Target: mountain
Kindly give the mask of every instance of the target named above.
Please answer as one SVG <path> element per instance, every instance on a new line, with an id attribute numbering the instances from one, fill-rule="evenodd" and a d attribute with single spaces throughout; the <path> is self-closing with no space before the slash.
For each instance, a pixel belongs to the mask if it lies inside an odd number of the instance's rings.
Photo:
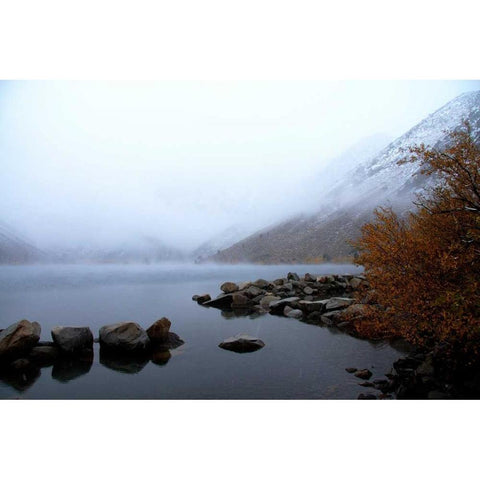
<path id="1" fill-rule="evenodd" d="M 13 230 L 13 228 L 3 222 L 0 222 L 0 264 L 8 264 L 29 263 L 39 261 L 46 258 L 46 254 L 37 248 L 27 240 L 23 238 Z"/>
<path id="2" fill-rule="evenodd" d="M 221 262 L 291 263 L 314 262 L 351 256 L 354 252 L 348 241 L 357 238 L 361 225 L 372 219 L 373 209 L 378 206 L 390 206 L 401 214 L 411 208 L 414 196 L 435 179 L 417 175 L 419 168 L 416 164 L 397 165 L 398 161 L 408 155 L 408 148 L 422 143 L 440 149 L 448 140 L 448 132 L 459 128 L 465 119 L 471 123 L 473 136 L 480 141 L 480 91 L 464 93 L 430 115 L 399 138 L 392 142 L 377 154 L 346 172 L 326 190 L 315 214 L 307 215 L 299 215 L 277 225 L 265 229 L 250 236 L 210 257 L 209 260 Z"/>
<path id="3" fill-rule="evenodd" d="M 118 246 L 108 248 L 90 247 L 74 248 L 63 250 L 58 250 L 53 261 L 63 263 L 143 263 L 147 264 L 161 262 L 171 262 L 184 261 L 188 258 L 185 252 L 166 245 L 160 240 L 155 237 L 144 236 L 132 242 L 119 244 Z"/>

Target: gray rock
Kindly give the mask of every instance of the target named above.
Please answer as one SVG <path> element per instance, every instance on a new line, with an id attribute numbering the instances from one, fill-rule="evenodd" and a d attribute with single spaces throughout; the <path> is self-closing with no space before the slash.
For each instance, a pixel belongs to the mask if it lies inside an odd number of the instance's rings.
<path id="1" fill-rule="evenodd" d="M 295 308 L 297 304 L 296 302 L 299 300 L 299 297 L 289 297 L 281 300 L 276 301 L 270 303 L 270 313 L 274 314 L 279 315 L 283 314 L 284 307 L 288 305 L 293 308 Z"/>
<path id="2" fill-rule="evenodd" d="M 262 279 L 258 279 L 252 284 L 256 287 L 261 288 L 259 289 L 264 289 L 268 287 L 270 283 L 266 280 Z"/>
<path id="3" fill-rule="evenodd" d="M 234 308 L 239 307 L 244 308 L 248 307 L 251 303 L 248 297 L 240 293 L 236 293 L 232 294 L 232 301 L 231 305 L 233 309 Z"/>
<path id="4" fill-rule="evenodd" d="M 206 302 L 210 300 L 211 300 L 211 296 L 208 294 L 204 294 L 200 295 L 195 295 L 197 303 L 202 305 Z"/>
<path id="5" fill-rule="evenodd" d="M 434 369 L 433 360 L 432 356 L 428 356 L 424 362 L 416 369 L 416 375 L 423 376 L 433 376 L 434 374 Z"/>
<path id="6" fill-rule="evenodd" d="M 308 286 L 304 288 L 303 291 L 306 295 L 311 295 L 315 292 L 314 291 L 310 286 L 309 288 Z"/>
<path id="7" fill-rule="evenodd" d="M 239 353 L 243 353 L 252 352 L 262 348 L 265 346 L 265 343 L 261 340 L 255 337 L 250 336 L 245 334 L 239 334 L 233 337 L 229 337 L 219 344 L 220 349 L 221 348 Z"/>
<path id="8" fill-rule="evenodd" d="M 307 313 L 316 312 L 318 312 L 323 313 L 326 309 L 326 304 L 327 304 L 329 300 L 309 301 L 303 300 L 298 302 L 298 304 L 299 308 Z"/>
<path id="9" fill-rule="evenodd" d="M 219 308 L 230 308 L 232 304 L 233 298 L 233 294 L 223 294 L 225 295 L 221 295 L 216 298 L 212 300 L 204 301 L 203 306 Z"/>
<path id="10" fill-rule="evenodd" d="M 355 303 L 355 301 L 353 298 L 339 297 L 333 297 L 328 300 L 328 301 L 325 306 L 327 311 L 331 311 L 341 309 L 343 309 Z"/>
<path id="11" fill-rule="evenodd" d="M 52 329 L 51 334 L 53 341 L 62 353 L 67 354 L 74 354 L 80 351 L 93 348 L 93 335 L 89 327 L 73 327 L 57 326 Z"/>
<path id="12" fill-rule="evenodd" d="M 232 282 L 226 282 L 222 284 L 220 288 L 224 293 L 232 293 L 238 291 L 239 289 L 238 285 Z"/>
<path id="13" fill-rule="evenodd" d="M 357 277 L 353 277 L 353 278 L 349 280 L 349 284 L 353 289 L 357 289 L 361 284 L 362 283 L 362 279 Z"/>
<path id="14" fill-rule="evenodd" d="M 150 340 L 145 330 L 136 323 L 132 322 L 123 322 L 105 326 L 100 329 L 99 334 L 100 346 L 108 349 L 128 353 L 135 353 L 147 350 L 150 346 Z"/>
<path id="15" fill-rule="evenodd" d="M 290 280 L 299 281 L 300 279 L 297 273 L 291 272 L 290 271 L 287 275 L 287 279 Z"/>
<path id="16" fill-rule="evenodd" d="M 271 303 L 276 301 L 281 300 L 281 298 L 277 296 L 269 295 L 265 295 L 260 301 L 260 305 L 265 308 L 268 308 Z"/>
<path id="17" fill-rule="evenodd" d="M 251 298 L 252 298 L 256 297 L 265 293 L 264 290 L 254 285 L 253 285 L 249 287 L 244 293 Z"/>
<path id="18" fill-rule="evenodd" d="M 303 313 L 301 310 L 297 309 L 293 309 L 286 313 L 285 315 L 290 318 L 292 318 L 299 319 L 303 317 Z"/>
<path id="19" fill-rule="evenodd" d="M 27 352 L 36 345 L 40 338 L 41 328 L 37 322 L 30 322 L 24 319 L 4 329 L 0 334 L 0 357 L 6 357 L 11 358 Z"/>

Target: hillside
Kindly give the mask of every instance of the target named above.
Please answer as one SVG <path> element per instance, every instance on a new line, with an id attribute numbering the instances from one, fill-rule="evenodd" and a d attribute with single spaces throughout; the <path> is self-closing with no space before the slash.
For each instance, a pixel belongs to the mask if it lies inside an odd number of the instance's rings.
<path id="1" fill-rule="evenodd" d="M 464 119 L 471 123 L 474 136 L 480 140 L 480 91 L 462 94 L 430 115 L 403 135 L 391 143 L 376 155 L 351 170 L 346 171 L 341 179 L 332 185 L 323 198 L 315 214 L 297 216 L 277 225 L 267 228 L 250 236 L 210 257 L 209 260 L 228 263 L 247 262 L 270 263 L 282 263 L 313 262 L 339 258 L 354 254 L 348 242 L 358 236 L 361 225 L 372 218 L 372 212 L 375 207 L 382 205 L 392 206 L 399 214 L 410 208 L 415 195 L 427 185 L 427 178 L 415 174 L 419 170 L 416 164 L 397 165 L 398 161 L 407 155 L 409 147 L 423 143 L 435 147 L 440 147 L 446 143 L 448 132 L 458 128 Z"/>
<path id="2" fill-rule="evenodd" d="M 45 258 L 45 253 L 38 249 L 29 242 L 21 237 L 9 226 L 2 222 L 0 222 L 0 264 L 10 264 L 29 263 L 42 260 Z"/>

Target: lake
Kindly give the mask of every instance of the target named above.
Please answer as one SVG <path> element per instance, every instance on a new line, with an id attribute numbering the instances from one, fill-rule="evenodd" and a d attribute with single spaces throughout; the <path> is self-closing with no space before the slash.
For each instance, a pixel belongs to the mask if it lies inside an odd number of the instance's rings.
<path id="1" fill-rule="evenodd" d="M 259 278 L 270 280 L 285 276 L 290 271 L 303 275 L 307 272 L 314 274 L 360 273 L 356 266 L 335 264 L 258 266 L 254 265 L 155 265 L 62 265 L 0 266 L 0 329 L 24 318 L 39 322 L 42 328 L 41 340 L 51 341 L 50 331 L 53 326 L 89 326 L 96 338 L 101 326 L 122 321 L 134 321 L 147 329 L 157 318 L 168 317 L 172 323 L 171 330 L 184 340 L 185 344 L 171 351 L 171 357 L 158 362 L 132 362 L 128 364 L 100 360 L 98 344 L 94 344 L 93 363 L 80 365 L 64 363 L 41 369 L 41 374 L 26 385 L 21 385 L 4 378 L 0 382 L 0 398 L 49 399 L 352 399 L 370 390 L 358 385 L 360 380 L 345 371 L 346 367 L 369 368 L 374 374 L 372 379 L 383 378 L 401 353 L 385 342 L 369 342 L 351 337 L 336 329 L 306 324 L 294 319 L 270 315 L 237 317 L 224 314 L 218 309 L 201 307 L 190 298 L 195 294 L 209 293 L 214 297 L 220 293 L 220 285 L 226 281 L 253 281 Z M 224 339 L 240 332 L 260 337 L 267 346 L 255 352 L 240 354 L 219 348 L 218 344 Z"/>

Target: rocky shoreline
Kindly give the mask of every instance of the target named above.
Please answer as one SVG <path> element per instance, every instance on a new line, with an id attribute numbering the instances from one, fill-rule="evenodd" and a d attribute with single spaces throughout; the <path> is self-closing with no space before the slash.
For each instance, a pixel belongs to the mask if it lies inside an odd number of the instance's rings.
<path id="1" fill-rule="evenodd" d="M 292 318 L 306 323 L 338 329 L 352 336 L 360 337 L 355 326 L 362 320 L 369 297 L 369 283 L 363 275 L 329 275 L 315 276 L 308 273 L 301 277 L 293 272 L 289 272 L 286 277 L 269 281 L 262 279 L 244 283 L 224 282 L 219 289 L 223 292 L 213 299 L 208 293 L 193 296 L 192 300 L 204 307 L 219 308 L 226 316 L 263 315 L 267 314 Z M 471 372 L 467 378 L 455 379 L 448 374 L 442 355 L 442 345 L 437 345 L 434 349 L 427 351 L 416 348 L 401 339 L 386 339 L 386 341 L 401 342 L 410 353 L 394 362 L 390 371 L 385 373 L 385 378 L 369 380 L 372 374 L 369 370 L 355 367 L 345 367 L 348 372 L 365 381 L 358 383 L 369 390 L 359 395 L 357 399 L 435 399 L 480 398 L 480 373 Z"/>
<path id="2" fill-rule="evenodd" d="M 95 339 L 89 327 L 77 326 L 58 326 L 51 330 L 52 342 L 40 342 L 41 327 L 39 323 L 22 320 L 0 331 L 0 379 L 20 391 L 24 391 L 36 381 L 42 368 L 52 366 L 52 377 L 61 382 L 67 382 L 89 372 L 94 360 L 93 343 L 100 343 L 99 362 L 108 368 L 125 373 L 137 373 L 149 362 L 161 365 L 167 363 L 170 357 L 170 350 L 177 348 L 185 342 L 170 330 L 171 321 L 164 317 L 154 322 L 146 331 L 135 322 L 123 322 L 104 326 L 99 329 L 99 337 Z"/>

